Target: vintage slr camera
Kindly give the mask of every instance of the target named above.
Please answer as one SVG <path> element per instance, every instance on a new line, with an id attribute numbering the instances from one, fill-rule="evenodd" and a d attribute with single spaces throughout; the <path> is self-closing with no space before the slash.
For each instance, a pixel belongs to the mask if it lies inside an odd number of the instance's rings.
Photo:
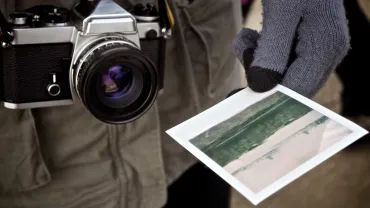
<path id="1" fill-rule="evenodd" d="M 163 79 L 165 40 L 170 36 L 170 29 L 168 19 L 168 8 L 159 8 L 153 5 L 137 5 L 129 12 L 111 0 L 82 0 L 70 10 L 50 5 L 38 5 L 23 11 L 12 12 L 7 20 L 2 13 L 0 39 L 2 43 L 0 66 L 0 93 L 4 106 L 11 109 L 19 109 L 49 107 L 74 104 L 79 99 L 96 118 L 106 123 L 119 124 L 130 122 L 143 115 L 152 105 L 163 86 Z M 166 7 L 164 1 L 159 1 L 158 6 Z"/>

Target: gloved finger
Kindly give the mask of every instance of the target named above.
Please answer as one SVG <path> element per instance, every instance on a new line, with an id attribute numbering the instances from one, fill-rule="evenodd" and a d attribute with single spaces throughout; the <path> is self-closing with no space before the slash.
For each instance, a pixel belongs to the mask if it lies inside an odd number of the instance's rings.
<path id="1" fill-rule="evenodd" d="M 248 69 L 253 59 L 254 50 L 255 50 L 257 46 L 257 42 L 259 38 L 259 33 L 255 30 L 254 30 L 247 28 L 243 28 L 235 37 L 232 42 L 233 50 L 234 48 L 234 53 L 246 70 L 247 69 Z"/>
<path id="2" fill-rule="evenodd" d="M 231 97 L 232 96 L 242 90 L 246 88 L 237 88 L 239 89 L 235 89 L 230 92 L 226 97 L 227 98 Z"/>
<path id="3" fill-rule="evenodd" d="M 261 36 L 258 42 L 258 46 L 254 54 L 254 58 L 248 73 L 247 81 L 251 89 L 258 92 L 264 92 L 271 89 L 281 82 L 288 64 L 294 40 L 295 40 L 297 28 L 303 15 L 306 4 L 304 0 L 262 0 L 263 8 L 263 22 Z"/>
<path id="4" fill-rule="evenodd" d="M 281 84 L 307 97 L 313 97 L 324 84 L 327 80 L 329 76 L 340 63 L 345 56 L 349 49 L 350 44 L 349 43 L 350 40 L 344 8 L 341 1 L 333 0 L 327 0 L 325 1 L 321 1 L 321 5 L 317 5 L 312 8 L 312 14 L 305 17 L 299 28 L 299 41 L 296 48 L 297 57 L 287 70 Z"/>

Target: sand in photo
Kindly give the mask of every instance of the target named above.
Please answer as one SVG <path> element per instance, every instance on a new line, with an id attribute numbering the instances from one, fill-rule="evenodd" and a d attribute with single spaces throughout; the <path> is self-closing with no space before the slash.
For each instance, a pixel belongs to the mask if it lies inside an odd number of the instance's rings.
<path id="1" fill-rule="evenodd" d="M 277 92 L 268 97 L 250 106 L 241 112 L 229 119 L 213 127 L 189 141 L 228 172 L 234 176 L 256 194 L 283 176 L 326 149 L 347 136 L 353 132 L 347 128 L 305 105 L 281 92 Z"/>

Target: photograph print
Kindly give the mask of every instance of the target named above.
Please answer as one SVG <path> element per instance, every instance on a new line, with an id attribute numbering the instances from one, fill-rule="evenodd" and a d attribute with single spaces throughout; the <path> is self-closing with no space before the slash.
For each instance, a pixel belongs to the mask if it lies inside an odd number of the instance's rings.
<path id="1" fill-rule="evenodd" d="M 280 91 L 276 92 L 249 106 L 232 117 L 218 124 L 189 140 L 189 142 L 215 162 L 249 189 L 256 195 L 263 190 L 304 163 L 342 140 L 352 133 L 352 130 Z"/>

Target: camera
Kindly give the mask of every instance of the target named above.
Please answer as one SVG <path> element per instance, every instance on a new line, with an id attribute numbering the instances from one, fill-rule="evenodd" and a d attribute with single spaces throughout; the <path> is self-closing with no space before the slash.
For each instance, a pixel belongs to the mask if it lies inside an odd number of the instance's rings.
<path id="1" fill-rule="evenodd" d="M 148 111 L 163 88 L 163 80 L 165 45 L 166 41 L 171 35 L 168 17 L 168 8 L 162 8 L 158 9 L 152 4 L 143 5 L 139 4 L 129 11 L 110 0 L 81 0 L 70 9 L 49 5 L 37 5 L 22 11 L 17 11 L 9 14 L 7 19 L 1 12 L 1 22 L 0 41 L 2 45 L 0 53 L 0 98 L 5 108 L 14 109 L 27 109 L 70 105 L 80 100 L 93 116 L 106 123 L 119 124 L 130 122 L 140 117 Z M 161 2 L 157 5 L 166 7 L 165 3 Z"/>

